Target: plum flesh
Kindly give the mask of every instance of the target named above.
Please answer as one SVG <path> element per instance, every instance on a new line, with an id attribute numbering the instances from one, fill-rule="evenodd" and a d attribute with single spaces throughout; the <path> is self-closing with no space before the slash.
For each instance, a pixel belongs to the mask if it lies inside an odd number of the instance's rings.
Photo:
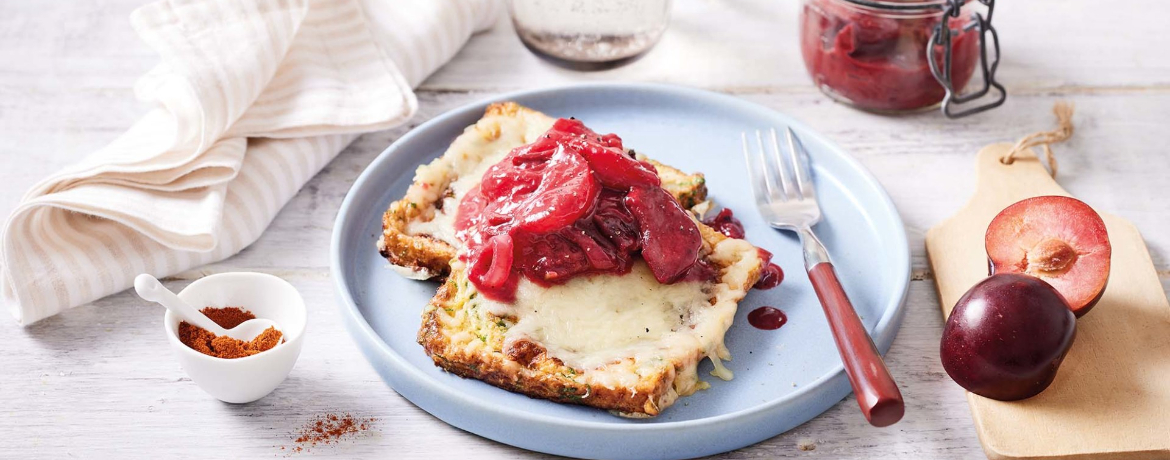
<path id="1" fill-rule="evenodd" d="M 987 230 L 985 241 L 991 273 L 1024 273 L 1044 280 L 1060 292 L 1075 315 L 1080 317 L 1089 311 L 1101 297 L 1107 284 L 1110 269 L 1111 247 L 1104 222 L 1096 212 L 1086 204 L 1073 198 L 1060 196 L 1042 196 L 1023 200 L 1005 208 L 992 221 Z"/>
<path id="2" fill-rule="evenodd" d="M 942 337 L 940 353 L 943 367 L 953 380 L 968 391 L 988 398 L 1005 401 L 1024 399 L 1040 393 L 1050 385 L 1074 340 L 1076 319 L 1059 292 L 1043 280 L 1025 274 L 996 274 L 975 285 L 957 302 L 946 323 Z"/>

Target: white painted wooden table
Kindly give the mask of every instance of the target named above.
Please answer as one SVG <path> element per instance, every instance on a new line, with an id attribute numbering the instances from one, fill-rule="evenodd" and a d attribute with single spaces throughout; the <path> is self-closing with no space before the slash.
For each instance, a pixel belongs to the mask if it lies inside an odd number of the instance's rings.
<path id="1" fill-rule="evenodd" d="M 453 107 L 500 92 L 576 81 L 613 80 L 669 82 L 728 92 L 794 115 L 841 144 L 882 180 L 904 216 L 911 241 L 914 272 L 905 322 L 886 360 L 902 387 L 908 405 L 905 420 L 886 430 L 867 426 L 851 397 L 791 432 L 720 458 L 978 458 L 982 455 L 962 392 L 942 371 L 937 350 L 942 323 L 922 243 L 924 231 L 959 207 L 973 189 L 973 154 L 985 143 L 1009 140 L 1052 125 L 1051 106 L 1059 98 L 1077 102 L 1077 135 L 1058 148 L 1062 185 L 1094 206 L 1131 219 L 1144 232 L 1165 286 L 1170 286 L 1170 201 L 1165 198 L 1170 159 L 1165 140 L 1170 111 L 1170 34 L 1164 34 L 1170 4 L 1156 0 L 1105 3 L 1082 0 L 1001 1 L 995 18 L 1005 50 L 1000 74 L 1011 94 L 1005 106 L 985 115 L 950 122 L 933 113 L 897 118 L 861 113 L 828 101 L 812 87 L 800 61 L 796 38 L 797 0 L 678 0 L 672 26 L 657 48 L 642 60 L 613 71 L 584 74 L 553 68 L 524 51 L 506 22 L 476 38 L 449 64 L 423 84 L 416 124 Z M 154 457 L 243 458 L 286 455 L 292 431 L 316 414 L 337 410 L 379 419 L 375 430 L 339 445 L 298 455 L 397 458 L 539 458 L 543 457 L 459 431 L 417 409 L 382 383 L 343 330 L 327 268 L 328 241 L 337 207 L 358 174 L 381 151 L 410 127 L 362 136 L 291 201 L 260 240 L 234 258 L 172 278 L 167 284 L 176 289 L 207 273 L 249 269 L 277 274 L 297 285 L 309 303 L 310 325 L 303 354 L 287 383 L 259 402 L 238 406 L 219 403 L 196 388 L 172 359 L 161 326 L 162 310 L 124 292 L 23 329 L 0 316 L 0 458 Z M 70 1 L 4 0 L 0 8 L 0 210 L 6 216 L 33 182 L 112 140 L 146 110 L 132 95 L 133 80 L 157 62 L 154 54 L 137 40 L 126 17 L 142 0 Z"/>

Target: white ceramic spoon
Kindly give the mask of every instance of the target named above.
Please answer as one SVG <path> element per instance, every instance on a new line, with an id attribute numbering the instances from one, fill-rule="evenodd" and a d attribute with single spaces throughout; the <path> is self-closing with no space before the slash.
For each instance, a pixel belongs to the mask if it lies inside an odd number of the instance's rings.
<path id="1" fill-rule="evenodd" d="M 197 309 L 186 303 L 174 293 L 166 288 L 154 277 L 148 274 L 140 274 L 135 279 L 134 286 L 137 293 L 143 299 L 161 304 L 180 319 L 211 332 L 219 336 L 226 336 L 243 341 L 251 341 L 269 327 L 280 329 L 272 320 L 257 318 L 246 321 L 231 329 L 224 329 Z M 283 339 L 277 346 L 284 342 Z"/>

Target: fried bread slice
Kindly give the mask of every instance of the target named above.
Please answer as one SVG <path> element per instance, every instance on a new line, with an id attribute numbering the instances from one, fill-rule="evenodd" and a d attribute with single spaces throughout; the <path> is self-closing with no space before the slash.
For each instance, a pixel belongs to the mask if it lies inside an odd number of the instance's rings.
<path id="1" fill-rule="evenodd" d="M 719 361 L 731 358 L 722 340 L 734 317 L 739 302 L 759 277 L 762 262 L 755 247 L 743 240 L 729 238 L 699 223 L 704 242 L 702 256 L 718 270 L 718 277 L 712 282 L 680 282 L 670 285 L 659 284 L 640 259 L 626 275 L 602 274 L 575 278 L 563 285 L 544 287 L 523 279 L 515 301 L 506 305 L 481 296 L 467 277 L 464 264 L 456 259 L 450 275 L 424 310 L 418 340 L 437 366 L 460 376 L 482 380 L 500 388 L 538 398 L 605 409 L 625 417 L 653 417 L 678 399 L 706 387 L 697 374 L 698 363 L 710 356 L 719 378 L 730 379 L 732 374 Z"/>
<path id="2" fill-rule="evenodd" d="M 562 285 L 542 286 L 522 279 L 515 302 L 501 303 L 482 296 L 468 280 L 465 264 L 456 257 L 462 245 L 454 234 L 454 215 L 463 194 L 477 185 L 484 172 L 514 148 L 532 142 L 550 128 L 555 119 L 513 103 L 490 105 L 483 118 L 462 133 L 441 158 L 420 167 L 405 197 L 391 205 L 383 217 L 384 230 L 377 249 L 405 276 L 418 279 L 447 277 L 423 312 L 418 341 L 437 365 L 448 371 L 533 397 L 600 408 L 628 417 L 655 417 L 678 398 L 704 387 L 696 369 L 701 360 L 711 356 L 720 377 L 731 378 L 719 359 L 730 359 L 722 339 L 733 319 L 738 303 L 759 277 L 762 261 L 756 248 L 745 241 L 729 238 L 699 223 L 703 241 L 702 256 L 717 273 L 714 280 L 659 284 L 640 259 L 628 275 L 600 274 L 575 278 Z M 686 209 L 707 199 L 703 175 L 690 175 L 653 161 L 664 186 Z"/>
<path id="3" fill-rule="evenodd" d="M 510 102 L 491 104 L 482 118 L 456 138 L 443 156 L 418 168 L 413 182 L 404 198 L 391 204 L 383 216 L 383 234 L 376 244 L 379 251 L 399 273 L 413 279 L 426 279 L 445 276 L 450 272 L 450 264 L 461 244 L 454 236 L 454 216 L 463 193 L 476 184 L 486 169 L 500 160 L 512 149 L 533 142 L 551 127 L 555 119 L 537 111 Z M 677 198 L 684 208 L 689 208 L 705 200 L 707 191 L 703 174 L 686 174 L 678 169 L 638 156 L 656 166 L 664 188 Z"/>

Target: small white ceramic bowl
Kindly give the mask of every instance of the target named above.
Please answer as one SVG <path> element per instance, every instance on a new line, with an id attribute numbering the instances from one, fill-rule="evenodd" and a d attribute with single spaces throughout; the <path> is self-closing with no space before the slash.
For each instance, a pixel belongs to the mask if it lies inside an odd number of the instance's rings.
<path id="1" fill-rule="evenodd" d="M 236 272 L 211 275 L 195 281 L 178 294 L 181 299 L 198 309 L 206 307 L 240 307 L 251 312 L 258 318 L 266 318 L 274 321 L 283 334 L 284 342 L 267 351 L 243 358 L 227 359 L 212 357 L 193 350 L 181 342 L 178 335 L 179 319 L 168 311 L 165 315 L 164 324 L 171 345 L 182 368 L 199 387 L 217 399 L 230 403 L 245 403 L 257 400 L 267 395 L 283 382 L 293 367 L 301 351 L 307 315 L 303 299 L 296 289 L 286 281 L 275 276 L 259 273 Z"/>

